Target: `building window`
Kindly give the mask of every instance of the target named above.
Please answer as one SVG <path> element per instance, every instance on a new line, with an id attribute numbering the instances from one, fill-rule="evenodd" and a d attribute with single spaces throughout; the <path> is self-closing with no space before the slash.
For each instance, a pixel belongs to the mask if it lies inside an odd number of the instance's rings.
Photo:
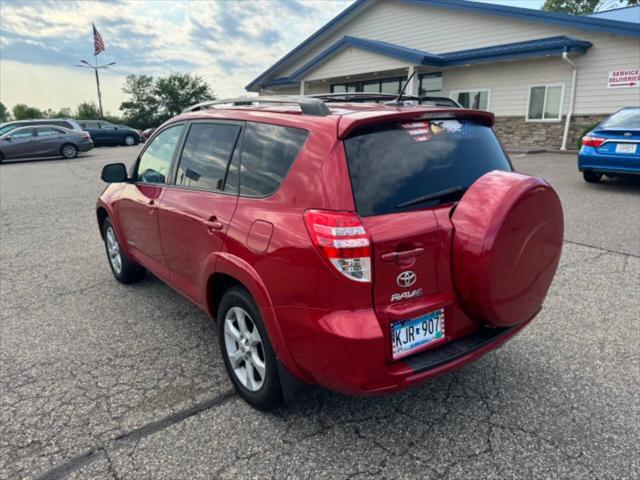
<path id="1" fill-rule="evenodd" d="M 386 79 L 336 84 L 331 84 L 331 93 L 350 93 L 354 92 L 375 93 L 387 93 L 398 94 L 400 90 L 406 82 L 406 78 L 402 77 L 395 77 Z"/>
<path id="2" fill-rule="evenodd" d="M 564 85 L 542 85 L 530 86 L 529 93 L 528 107 L 526 121 L 559 121 L 561 118 L 561 113 L 563 101 L 563 97 Z"/>
<path id="3" fill-rule="evenodd" d="M 459 103 L 462 107 L 467 108 L 483 110 L 488 110 L 490 102 L 490 89 L 469 89 L 471 90 L 451 91 L 450 94 L 451 98 Z"/>
<path id="4" fill-rule="evenodd" d="M 442 72 L 436 72 L 434 73 L 427 73 L 419 75 L 419 96 L 441 96 L 443 84 L 442 79 Z"/>

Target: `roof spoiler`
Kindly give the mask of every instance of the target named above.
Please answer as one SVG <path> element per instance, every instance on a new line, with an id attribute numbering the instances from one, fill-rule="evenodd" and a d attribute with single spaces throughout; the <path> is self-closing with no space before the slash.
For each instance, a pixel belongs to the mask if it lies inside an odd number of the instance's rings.
<path id="1" fill-rule="evenodd" d="M 378 111 L 368 112 L 360 112 L 356 114 L 342 116 L 339 121 L 338 128 L 338 136 L 341 140 L 347 137 L 356 129 L 368 125 L 395 122 L 429 120 L 460 119 L 468 119 L 473 120 L 490 127 L 494 125 L 495 121 L 495 117 L 493 113 L 484 111 L 465 109 L 450 108 L 438 110 L 431 108 L 428 110 L 416 108 L 415 109 L 400 111 L 394 111 L 382 114 Z"/>
<path id="2" fill-rule="evenodd" d="M 261 104 L 297 105 L 303 114 L 315 116 L 326 116 L 331 114 L 330 110 L 321 99 L 302 96 L 257 96 L 253 97 L 243 97 L 215 100 L 203 102 L 189 107 L 182 112 L 187 113 L 212 108 L 223 105 L 240 106 L 247 106 Z"/>

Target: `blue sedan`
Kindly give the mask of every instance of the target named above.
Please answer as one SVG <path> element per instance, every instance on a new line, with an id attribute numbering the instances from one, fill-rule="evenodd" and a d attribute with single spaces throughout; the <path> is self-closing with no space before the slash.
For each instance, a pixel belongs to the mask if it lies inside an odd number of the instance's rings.
<path id="1" fill-rule="evenodd" d="M 591 183 L 599 182 L 603 174 L 611 177 L 629 174 L 640 174 L 640 107 L 626 107 L 611 115 L 583 137 L 578 159 L 578 168 L 583 174 L 584 180 Z"/>

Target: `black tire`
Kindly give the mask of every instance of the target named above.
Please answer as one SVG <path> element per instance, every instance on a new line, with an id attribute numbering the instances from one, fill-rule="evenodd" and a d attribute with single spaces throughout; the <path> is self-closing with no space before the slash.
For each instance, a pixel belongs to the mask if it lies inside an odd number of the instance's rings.
<path id="1" fill-rule="evenodd" d="M 1 151 L 0 154 L 0 164 L 4 162 L 4 155 Z"/>
<path id="2" fill-rule="evenodd" d="M 586 182 L 591 183 L 597 183 L 601 180 L 602 176 L 602 174 L 597 172 L 591 171 L 583 171 L 583 177 Z"/>
<path id="3" fill-rule="evenodd" d="M 270 411 L 282 404 L 282 395 L 276 360 L 274 353 L 257 307 L 251 296 L 244 288 L 237 286 L 227 290 L 223 296 L 218 307 L 217 318 L 218 336 L 220 348 L 227 372 L 236 390 L 245 401 L 259 410 Z M 252 391 L 244 385 L 232 368 L 226 344 L 225 333 L 225 325 L 227 313 L 234 307 L 238 307 L 248 313 L 249 319 L 260 334 L 265 372 L 261 385 L 258 390 Z M 229 337 L 229 342 L 239 343 Z M 252 368 L 252 372 L 257 371 Z M 240 363 L 245 362 L 241 359 Z"/>
<path id="4" fill-rule="evenodd" d="M 133 135 L 126 135 L 124 138 L 124 145 L 128 146 L 132 146 L 136 144 L 137 143 Z"/>
<path id="5" fill-rule="evenodd" d="M 134 283 L 140 281 L 144 276 L 146 272 L 145 268 L 129 259 L 123 250 L 115 234 L 115 230 L 108 216 L 103 223 L 102 235 L 104 240 L 109 266 L 116 280 L 124 284 Z M 118 253 L 120 260 L 120 268 L 117 267 L 117 262 L 113 260 L 112 253 L 108 245 L 112 234 L 118 249 Z"/>
<path id="6" fill-rule="evenodd" d="M 71 159 L 75 158 L 78 154 L 78 148 L 74 145 L 70 143 L 66 143 L 61 146 L 60 151 L 61 156 L 66 159 Z"/>

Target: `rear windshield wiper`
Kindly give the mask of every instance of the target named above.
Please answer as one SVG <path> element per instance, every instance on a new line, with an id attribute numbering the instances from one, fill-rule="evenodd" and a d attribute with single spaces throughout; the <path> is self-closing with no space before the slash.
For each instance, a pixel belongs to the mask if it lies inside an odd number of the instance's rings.
<path id="1" fill-rule="evenodd" d="M 464 193 L 467 189 L 467 187 L 460 186 L 456 186 L 436 192 L 435 192 L 412 199 L 404 202 L 397 205 L 396 208 L 402 208 L 413 205 L 433 200 L 440 199 L 455 194 L 460 193 Z"/>

